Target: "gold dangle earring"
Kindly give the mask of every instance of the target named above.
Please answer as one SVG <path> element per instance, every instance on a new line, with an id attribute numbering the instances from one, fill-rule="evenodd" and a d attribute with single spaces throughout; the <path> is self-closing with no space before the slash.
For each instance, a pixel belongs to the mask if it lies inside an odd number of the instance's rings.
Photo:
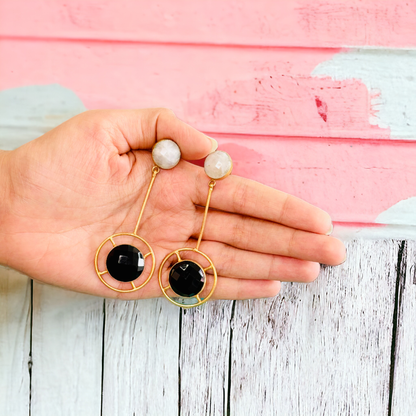
<path id="1" fill-rule="evenodd" d="M 232 170 L 232 161 L 230 156 L 224 151 L 217 151 L 207 156 L 204 165 L 205 172 L 210 179 L 207 199 L 202 224 L 197 243 L 195 248 L 180 248 L 170 253 L 165 257 L 160 266 L 158 275 L 160 287 L 164 295 L 169 301 L 178 306 L 185 308 L 190 308 L 198 306 L 206 302 L 213 294 L 215 290 L 217 282 L 217 272 L 214 263 L 206 254 L 199 250 L 206 222 L 211 196 L 217 181 L 223 179 L 230 175 Z M 163 278 L 165 264 L 172 256 L 176 256 L 177 262 L 171 267 L 169 266 L 165 269 L 169 269 L 168 279 Z M 205 267 L 196 261 L 182 257 L 187 252 L 196 253 L 206 265 Z M 212 277 L 212 281 L 208 285 L 206 272 L 211 269 Z M 169 292 L 174 294 L 171 296 L 167 293 Z"/>
<path id="2" fill-rule="evenodd" d="M 114 234 L 104 240 L 97 249 L 95 257 L 95 269 L 98 277 L 104 285 L 116 292 L 125 293 L 133 292 L 138 290 L 145 286 L 150 280 L 154 272 L 155 266 L 155 255 L 152 248 L 148 242 L 137 234 L 141 219 L 155 179 L 161 169 L 171 169 L 179 163 L 181 157 L 181 153 L 177 144 L 173 141 L 169 139 L 164 139 L 159 141 L 153 146 L 152 153 L 152 157 L 155 165 L 152 169 L 152 175 L 139 215 L 134 231 L 131 233 L 123 232 Z M 113 247 L 106 257 L 106 270 L 100 271 L 98 267 L 99 255 L 102 249 L 107 242 L 111 243 Z M 103 278 L 108 274 L 118 282 L 130 282 L 131 288 L 127 289 L 121 289 L 113 286 Z M 142 251 L 133 245 L 127 244 L 123 244 L 117 245 L 115 240 L 120 238 L 125 239 L 128 237 L 135 240 L 135 243 L 147 249 L 147 253 L 143 255 Z M 146 268 L 146 257 L 152 256 L 152 263 L 147 278 L 139 280 Z"/>

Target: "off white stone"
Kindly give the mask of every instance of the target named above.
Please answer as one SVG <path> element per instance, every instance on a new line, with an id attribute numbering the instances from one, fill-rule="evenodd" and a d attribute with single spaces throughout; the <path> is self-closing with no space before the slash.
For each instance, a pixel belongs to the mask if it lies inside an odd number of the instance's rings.
<path id="1" fill-rule="evenodd" d="M 181 157 L 181 153 L 178 145 L 173 141 L 168 139 L 164 139 L 156 143 L 152 151 L 152 156 L 154 161 L 157 166 L 163 169 L 170 169 L 176 166 L 179 162 Z"/>
<path id="2" fill-rule="evenodd" d="M 224 177 L 231 171 L 232 167 L 232 160 L 230 156 L 226 152 L 222 151 L 215 151 L 215 152 L 207 156 L 204 166 L 205 171 L 208 176 L 212 179 L 220 179 Z"/>

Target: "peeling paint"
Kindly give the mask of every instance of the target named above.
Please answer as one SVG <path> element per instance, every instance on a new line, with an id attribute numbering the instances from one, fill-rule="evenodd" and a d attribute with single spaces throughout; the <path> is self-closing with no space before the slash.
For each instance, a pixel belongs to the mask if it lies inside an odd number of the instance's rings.
<path id="1" fill-rule="evenodd" d="M 405 139 L 416 140 L 416 119 L 415 115 L 416 101 L 416 50 L 380 50 L 354 49 L 349 51 L 344 51 L 335 55 L 330 59 L 321 63 L 313 70 L 312 75 L 316 77 L 330 77 L 334 80 L 340 81 L 345 80 L 355 80 L 363 82 L 367 87 L 371 96 L 369 116 L 369 123 L 384 129 L 389 127 L 392 139 Z"/>
<path id="2" fill-rule="evenodd" d="M 39 85 L 26 86 L 0 91 L 0 148 L 4 150 L 12 150 L 27 142 L 36 138 L 72 117 L 86 110 L 85 106 L 74 92 L 57 84 Z"/>

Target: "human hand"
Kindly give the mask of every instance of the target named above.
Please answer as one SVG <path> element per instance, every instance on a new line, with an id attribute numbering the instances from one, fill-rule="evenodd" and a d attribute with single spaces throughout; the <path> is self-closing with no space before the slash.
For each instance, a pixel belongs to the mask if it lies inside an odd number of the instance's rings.
<path id="1" fill-rule="evenodd" d="M 210 180 L 201 168 L 183 160 L 173 169 L 158 173 L 137 233 L 150 243 L 156 255 L 155 274 L 147 285 L 137 292 L 117 293 L 103 285 L 95 273 L 94 258 L 97 248 L 106 237 L 119 232 L 133 232 L 150 179 L 153 163 L 150 151 L 155 141 L 169 137 L 179 145 L 184 159 L 191 160 L 201 159 L 210 152 L 212 143 L 208 137 L 177 119 L 171 111 L 162 109 L 140 110 L 99 110 L 82 113 L 40 137 L 10 152 L 2 152 L 0 156 L 3 198 L 0 209 L 0 263 L 16 269 L 40 281 L 76 291 L 107 297 L 130 299 L 157 297 L 161 295 L 157 275 L 160 263 L 167 254 L 180 247 L 195 247 L 200 229 Z M 341 241 L 326 235 L 331 230 L 331 219 L 327 213 L 295 197 L 250 180 L 232 175 L 223 181 L 218 181 L 212 197 L 201 249 L 213 260 L 218 272 L 218 283 L 213 299 L 241 299 L 275 296 L 280 290 L 280 281 L 310 282 L 318 276 L 320 264 L 337 265 L 344 261 L 346 252 Z M 116 281 L 107 274 L 106 279 L 115 287 L 130 285 Z"/>

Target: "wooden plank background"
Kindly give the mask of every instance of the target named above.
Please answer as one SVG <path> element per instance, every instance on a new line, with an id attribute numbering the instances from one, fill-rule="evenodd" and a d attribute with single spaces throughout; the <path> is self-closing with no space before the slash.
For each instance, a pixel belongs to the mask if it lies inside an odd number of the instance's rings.
<path id="1" fill-rule="evenodd" d="M 416 101 L 416 2 L 339 0 L 315 1 L 173 1 L 95 0 L 0 0 L 0 149 L 13 149 L 87 108 L 169 106 L 181 118 L 218 139 L 221 147 L 234 157 L 235 172 L 296 195 L 329 211 L 335 222 L 335 233 L 343 228 L 348 250 L 348 261 L 339 267 L 323 267 L 318 280 L 310 284 L 285 284 L 277 298 L 239 302 L 213 301 L 195 310 L 181 311 L 163 299 L 134 302 L 105 300 L 38 284 L 12 270 L 0 267 L 0 415 L 255 415 L 416 415 L 416 397 L 412 389 L 416 381 L 415 281 L 416 198 Z"/>
<path id="2" fill-rule="evenodd" d="M 32 319 L 28 318 L 30 299 L 27 278 L 13 280 L 26 300 L 15 306 L 6 303 L 7 310 L 24 314 L 26 320 L 15 322 L 2 315 L 1 391 L 13 393 L 0 399 L 1 414 L 26 415 L 29 407 L 34 415 L 73 414 L 219 415 L 255 414 L 270 415 L 413 414 L 415 399 L 411 389 L 415 371 L 414 301 L 415 242 L 389 240 L 361 240 L 348 243 L 349 260 L 340 267 L 325 267 L 316 282 L 309 284 L 285 284 L 281 294 L 275 299 L 211 302 L 196 310 L 182 311 L 162 300 L 135 301 L 127 302 L 100 299 L 38 284 L 33 285 Z M 11 289 L 2 287 L 2 299 L 10 295 Z M 27 387 L 12 389 L 7 380 Z M 1 272 L 2 281 L 10 281 L 4 267 Z M 30 332 L 31 337 L 16 333 L 16 328 Z M 34 363 L 28 372 L 29 357 Z M 5 329 L 5 323 L 15 331 Z"/>

